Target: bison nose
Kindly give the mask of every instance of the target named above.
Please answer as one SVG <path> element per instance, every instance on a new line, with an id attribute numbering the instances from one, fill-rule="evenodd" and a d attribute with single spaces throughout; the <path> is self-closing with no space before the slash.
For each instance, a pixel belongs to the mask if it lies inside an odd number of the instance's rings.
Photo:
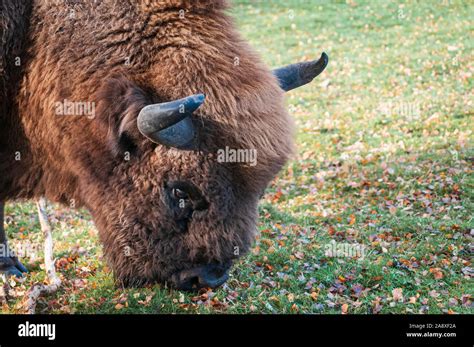
<path id="1" fill-rule="evenodd" d="M 171 281 L 176 289 L 190 291 L 208 287 L 215 288 L 220 286 L 228 280 L 228 273 L 232 263 L 228 264 L 210 264 L 193 268 L 180 271 L 172 275 Z"/>

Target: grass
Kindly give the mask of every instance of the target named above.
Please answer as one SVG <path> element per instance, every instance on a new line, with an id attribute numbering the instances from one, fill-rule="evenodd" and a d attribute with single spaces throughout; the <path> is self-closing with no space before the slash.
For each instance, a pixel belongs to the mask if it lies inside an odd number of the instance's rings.
<path id="1" fill-rule="evenodd" d="M 470 251 L 473 235 L 473 96 L 474 84 L 473 29 L 474 5 L 462 1 L 410 2 L 362 2 L 285 1 L 237 1 L 232 13 L 243 35 L 260 53 L 267 64 L 274 67 L 305 59 L 315 59 L 324 50 L 331 56 L 328 69 L 311 84 L 289 93 L 287 103 L 298 124 L 298 154 L 271 184 L 260 205 L 260 234 L 251 253 L 236 265 L 227 284 L 218 290 L 191 294 L 167 289 L 159 285 L 149 288 L 121 290 L 114 287 L 111 273 L 102 260 L 96 231 L 87 212 L 70 210 L 56 205 L 48 208 L 54 224 L 55 254 L 64 285 L 56 295 L 41 299 L 38 312 L 61 313 L 442 313 L 474 313 L 472 305 L 473 284 Z M 41 247 L 41 236 L 33 202 L 7 204 L 7 230 L 12 243 L 30 242 Z M 37 258 L 22 259 L 32 271 L 23 282 L 12 282 L 12 299 L 3 303 L 2 312 L 21 312 L 20 303 L 24 290 L 33 283 L 44 279 L 40 251 Z"/>

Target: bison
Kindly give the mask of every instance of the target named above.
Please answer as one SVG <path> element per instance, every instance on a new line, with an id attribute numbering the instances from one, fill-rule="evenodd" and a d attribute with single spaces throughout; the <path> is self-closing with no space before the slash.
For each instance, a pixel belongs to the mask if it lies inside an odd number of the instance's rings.
<path id="1" fill-rule="evenodd" d="M 293 123 L 284 105 L 284 92 L 309 82 L 326 68 L 328 59 L 324 52 L 319 60 L 297 64 L 270 71 L 237 32 L 234 23 L 227 13 L 228 3 L 222 0 L 125 0 L 117 1 L 39 0 L 35 1 L 1 0 L 0 106 L 0 201 L 45 197 L 52 201 L 89 210 L 99 233 L 105 256 L 119 285 L 136 286 L 157 282 L 166 282 L 179 289 L 217 287 L 226 281 L 232 261 L 247 252 L 255 237 L 259 197 L 293 152 Z M 257 160 L 253 163 L 233 160 L 219 160 L 217 153 L 224 148 L 245 151 L 255 151 Z M 3 256 L 0 260 L 0 270 L 17 275 L 26 270 L 15 257 Z M 0 243 L 7 245 L 3 229 L 0 234 Z"/>

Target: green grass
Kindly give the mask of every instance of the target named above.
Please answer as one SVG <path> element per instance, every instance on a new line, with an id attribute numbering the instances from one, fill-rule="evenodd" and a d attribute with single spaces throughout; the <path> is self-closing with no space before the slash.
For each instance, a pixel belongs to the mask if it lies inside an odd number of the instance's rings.
<path id="1" fill-rule="evenodd" d="M 252 252 L 237 263 L 227 284 L 214 292 L 191 294 L 170 290 L 158 285 L 149 288 L 121 290 L 114 287 L 111 273 L 102 260 L 96 231 L 87 212 L 69 210 L 58 205 L 48 208 L 54 222 L 55 252 L 64 285 L 57 294 L 41 300 L 38 312 L 117 313 L 305 313 L 469 313 L 474 313 L 472 306 L 473 287 L 469 244 L 473 242 L 473 108 L 474 72 L 473 41 L 474 5 L 462 1 L 390 2 L 336 1 L 286 1 L 237 1 L 232 12 L 243 34 L 261 54 L 266 63 L 273 67 L 317 57 L 324 49 L 331 59 L 327 70 L 311 84 L 288 94 L 288 104 L 298 126 L 298 154 L 268 189 L 260 208 L 260 235 Z M 30 241 L 41 246 L 41 237 L 33 203 L 18 203 L 7 205 L 7 230 L 12 243 Z M 3 304 L 3 312 L 21 312 L 20 303 L 24 290 L 36 281 L 44 279 L 40 255 L 35 259 L 22 259 L 32 269 L 25 281 L 14 283 L 13 298 Z M 325 253 L 332 241 L 337 245 L 362 245 L 362 257 L 334 256 Z M 383 107 L 392 104 L 389 114 L 384 114 Z M 404 297 L 395 300 L 400 288 Z"/>

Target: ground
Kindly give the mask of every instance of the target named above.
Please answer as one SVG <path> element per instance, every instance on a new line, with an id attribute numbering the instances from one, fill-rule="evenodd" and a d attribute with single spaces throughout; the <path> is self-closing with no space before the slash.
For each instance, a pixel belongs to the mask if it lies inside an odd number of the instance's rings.
<path id="1" fill-rule="evenodd" d="M 288 105 L 297 122 L 297 155 L 271 184 L 261 203 L 259 228 L 261 232 L 251 253 L 237 263 L 227 284 L 218 290 L 191 294 L 170 290 L 159 285 L 140 289 L 118 289 L 114 287 L 111 273 L 102 260 L 97 233 L 88 213 L 54 205 L 49 207 L 54 229 L 56 266 L 64 283 L 58 294 L 40 300 L 37 312 L 60 313 L 412 313 L 472 313 L 473 271 L 470 255 L 474 235 L 473 120 L 474 59 L 472 38 L 474 6 L 460 1 L 412 2 L 405 3 L 348 1 L 329 4 L 317 1 L 237 1 L 232 13 L 243 35 L 260 53 L 269 66 L 276 67 L 297 61 L 317 58 L 324 49 L 331 59 L 327 70 L 311 84 L 288 94 Z M 7 204 L 6 229 L 12 243 L 19 245 L 29 242 L 39 247 L 38 257 L 22 258 L 31 271 L 23 281 L 10 280 L 10 299 L 3 302 L 2 312 L 21 312 L 21 298 L 28 287 L 45 278 L 41 258 L 42 240 L 34 202 Z"/>

